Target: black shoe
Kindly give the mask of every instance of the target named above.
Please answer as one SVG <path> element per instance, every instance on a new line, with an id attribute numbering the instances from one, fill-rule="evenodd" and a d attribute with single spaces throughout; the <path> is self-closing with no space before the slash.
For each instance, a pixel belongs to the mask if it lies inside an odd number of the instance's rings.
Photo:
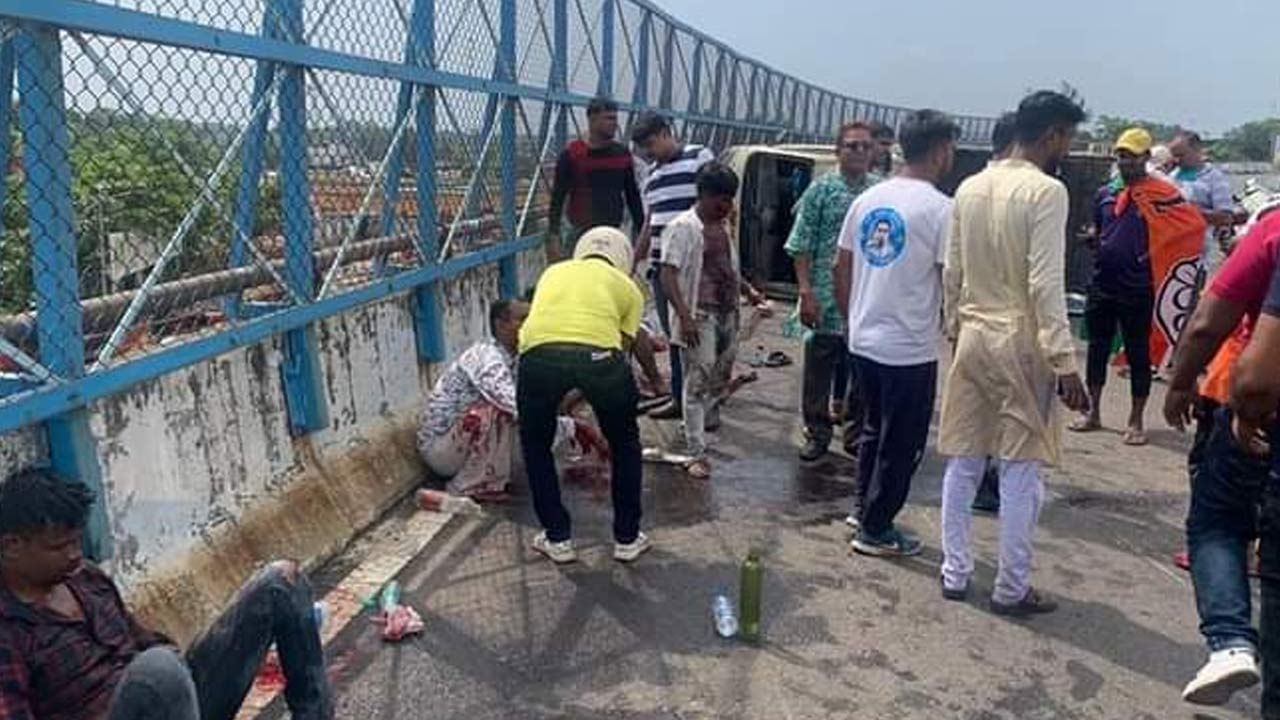
<path id="1" fill-rule="evenodd" d="M 896 558 L 901 558 L 919 555 L 922 550 L 922 545 L 919 540 L 906 535 L 895 529 L 891 529 L 879 536 L 870 535 L 863 528 L 851 543 L 854 550 L 861 554 L 875 557 Z"/>
<path id="2" fill-rule="evenodd" d="M 812 438 L 807 441 L 800 451 L 799 456 L 802 461 L 807 462 L 813 462 L 818 460 L 824 456 L 828 450 L 828 444 L 820 442 Z"/>
<path id="3" fill-rule="evenodd" d="M 1014 603 L 1002 603 L 992 600 L 990 606 L 992 612 L 998 615 L 1014 617 L 1027 617 L 1035 615 L 1052 613 L 1058 609 L 1058 603 L 1039 594 L 1033 587 L 1026 594 L 1021 601 Z"/>
<path id="4" fill-rule="evenodd" d="M 944 579 L 940 578 L 941 592 L 943 598 L 949 601 L 962 602 L 968 600 L 970 593 L 970 583 L 966 582 L 963 588 L 957 589 L 953 589 L 946 587 Z"/>

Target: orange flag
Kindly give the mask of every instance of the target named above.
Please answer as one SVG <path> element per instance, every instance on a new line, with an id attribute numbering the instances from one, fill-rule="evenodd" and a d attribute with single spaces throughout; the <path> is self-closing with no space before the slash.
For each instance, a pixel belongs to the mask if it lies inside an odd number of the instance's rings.
<path id="1" fill-rule="evenodd" d="M 1197 280 L 1207 223 L 1199 209 L 1185 199 L 1173 184 L 1153 177 L 1149 177 L 1124 188 L 1118 196 L 1115 211 L 1119 216 L 1132 202 L 1147 224 L 1150 262 L 1153 275 L 1154 299 L 1153 330 L 1150 336 L 1151 361 L 1163 370 L 1167 368 L 1172 356 L 1171 352 L 1194 308 Z"/>
<path id="2" fill-rule="evenodd" d="M 1202 396 L 1215 401 L 1221 405 L 1227 405 L 1229 400 L 1230 374 L 1232 366 L 1248 344 L 1248 334 L 1246 325 L 1242 323 L 1222 345 L 1208 367 L 1200 383 L 1198 393 Z"/>

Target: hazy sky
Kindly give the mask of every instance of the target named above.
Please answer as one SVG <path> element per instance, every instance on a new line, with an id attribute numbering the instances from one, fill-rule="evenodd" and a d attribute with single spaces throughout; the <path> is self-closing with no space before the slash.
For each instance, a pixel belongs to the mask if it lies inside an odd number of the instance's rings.
<path id="1" fill-rule="evenodd" d="M 989 114 L 1012 108 L 1026 88 L 1055 87 L 1064 79 L 1081 90 L 1093 114 L 1140 116 L 1217 133 L 1249 120 L 1280 114 L 1280 2 L 1273 0 L 967 0 L 656 0 L 663 7 L 686 22 L 775 67 L 831 89 L 866 98 L 916 107 L 931 106 L 950 111 Z"/>

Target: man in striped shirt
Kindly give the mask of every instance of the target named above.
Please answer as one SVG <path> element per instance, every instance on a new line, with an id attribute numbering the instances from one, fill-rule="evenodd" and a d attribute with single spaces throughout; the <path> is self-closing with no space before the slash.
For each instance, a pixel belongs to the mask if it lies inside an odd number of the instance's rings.
<path id="1" fill-rule="evenodd" d="M 670 222 L 693 206 L 697 198 L 696 175 L 703 165 L 714 160 L 714 154 L 704 146 L 677 142 L 668 119 L 656 113 L 645 113 L 638 117 L 632 129 L 631 136 L 641 155 L 652 162 L 643 190 L 647 214 L 645 223 L 638 238 L 635 257 L 637 264 L 646 257 L 651 261 L 650 277 L 656 307 L 663 332 L 671 336 L 670 310 L 666 293 L 654 270 L 661 258 L 663 230 Z M 653 419 L 680 419 L 684 410 L 680 401 L 683 385 L 683 371 L 678 353 L 670 353 L 672 402 L 650 414 Z"/>

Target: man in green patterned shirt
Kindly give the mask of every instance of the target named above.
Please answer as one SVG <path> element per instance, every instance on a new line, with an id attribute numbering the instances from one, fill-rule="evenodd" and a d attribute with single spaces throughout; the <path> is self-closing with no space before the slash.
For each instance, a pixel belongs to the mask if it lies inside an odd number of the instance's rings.
<path id="1" fill-rule="evenodd" d="M 788 336 L 804 336 L 804 361 L 802 409 L 807 441 L 800 453 L 801 460 L 812 462 L 825 455 L 833 435 L 833 422 L 830 401 L 833 377 L 839 365 L 846 362 L 845 326 L 835 298 L 833 268 L 838 238 L 848 210 L 855 197 L 880 179 L 868 170 L 875 151 L 870 127 L 861 121 L 843 125 L 838 134 L 837 149 L 839 169 L 814 180 L 797 203 L 795 222 L 785 248 L 794 261 L 799 291 L 797 312 L 783 326 Z"/>

